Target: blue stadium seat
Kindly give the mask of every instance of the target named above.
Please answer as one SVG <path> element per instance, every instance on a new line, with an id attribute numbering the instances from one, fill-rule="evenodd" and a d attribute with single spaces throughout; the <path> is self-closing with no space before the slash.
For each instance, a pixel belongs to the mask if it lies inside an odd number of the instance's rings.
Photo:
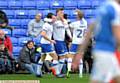
<path id="1" fill-rule="evenodd" d="M 21 19 L 9 19 L 9 25 L 15 27 L 16 28 L 20 28 L 21 24 Z"/>
<path id="2" fill-rule="evenodd" d="M 50 5 L 49 6 L 49 1 L 45 0 L 47 1 L 43 0 L 37 0 L 37 9 L 49 9 Z"/>
<path id="3" fill-rule="evenodd" d="M 71 16 L 71 10 L 64 10 L 64 13 L 68 15 L 69 19 Z"/>
<path id="4" fill-rule="evenodd" d="M 6 0 L 0 0 L 0 9 L 7 9 L 8 8 L 8 4 Z"/>
<path id="5" fill-rule="evenodd" d="M 13 46 L 13 54 L 15 58 L 19 56 L 20 50 L 23 48 L 19 46 L 15 46 L 14 48 Z"/>
<path id="6" fill-rule="evenodd" d="M 36 9 L 36 1 L 35 0 L 31 1 L 33 0 L 26 0 L 22 1 L 23 3 L 23 8 L 26 9 Z"/>
<path id="7" fill-rule="evenodd" d="M 14 10 L 3 10 L 6 14 L 9 19 L 11 19 L 15 18 L 15 14 Z"/>
<path id="8" fill-rule="evenodd" d="M 42 13 L 43 13 L 43 17 L 46 17 L 48 13 L 52 12 L 49 10 L 43 10 Z"/>
<path id="9" fill-rule="evenodd" d="M 40 45 L 40 38 L 33 38 L 33 42 L 34 41 L 36 45 Z"/>
<path id="10" fill-rule="evenodd" d="M 56 10 L 45 10 L 41 11 L 43 15 L 43 17 L 47 16 L 48 13 L 53 13 L 55 15 L 56 14 Z"/>
<path id="11" fill-rule="evenodd" d="M 26 31 L 27 33 L 26 29 L 14 29 L 13 32 L 13 36 L 16 37 L 23 37 L 27 36 L 27 35 Z"/>
<path id="12" fill-rule="evenodd" d="M 6 34 L 10 36 L 12 36 L 11 30 L 9 29 L 2 29 L 5 33 Z"/>
<path id="13" fill-rule="evenodd" d="M 83 9 L 91 9 L 92 7 L 91 1 L 87 0 L 79 0 L 78 3 L 78 8 Z M 93 0 L 92 2 L 94 2 Z"/>
<path id="14" fill-rule="evenodd" d="M 30 20 L 31 19 L 21 19 L 21 28 L 27 29 L 28 24 Z"/>
<path id="15" fill-rule="evenodd" d="M 36 13 L 37 15 L 37 10 L 30 10 L 28 11 L 29 15 L 30 20 L 31 19 L 35 18 Z"/>
<path id="16" fill-rule="evenodd" d="M 102 2 L 101 0 L 96 0 L 91 2 L 92 6 L 92 8 L 97 9 L 95 8 L 99 7 Z M 103 0 L 103 2 L 104 2 L 104 1 Z"/>
<path id="17" fill-rule="evenodd" d="M 63 6 L 63 0 L 51 0 L 50 3 L 50 8 L 54 9 L 58 8 L 62 8 Z"/>
<path id="18" fill-rule="evenodd" d="M 15 17 L 17 18 L 21 18 L 19 19 L 23 18 L 26 19 L 24 18 L 28 18 L 29 14 L 28 16 L 28 11 L 30 10 L 16 10 L 15 13 Z"/>
<path id="19" fill-rule="evenodd" d="M 69 10 L 70 14 L 70 19 L 76 18 L 75 10 Z"/>
<path id="20" fill-rule="evenodd" d="M 11 9 L 15 9 L 22 8 L 22 2 L 19 0 L 11 0 L 7 3 L 9 4 L 9 8 Z"/>
<path id="21" fill-rule="evenodd" d="M 14 37 L 11 37 L 11 39 L 13 46 L 18 46 L 18 38 Z"/>
<path id="22" fill-rule="evenodd" d="M 76 9 L 77 7 L 77 1 L 75 0 L 64 0 L 64 8 L 67 9 Z"/>
<path id="23" fill-rule="evenodd" d="M 83 11 L 84 13 L 85 18 L 90 18 L 94 17 L 95 13 L 94 14 L 92 9 L 88 9 Z"/>
<path id="24" fill-rule="evenodd" d="M 26 41 L 33 40 L 29 37 L 24 37 L 17 39 L 19 40 L 18 44 L 20 45 L 18 46 L 22 46 L 26 44 L 28 42 Z"/>

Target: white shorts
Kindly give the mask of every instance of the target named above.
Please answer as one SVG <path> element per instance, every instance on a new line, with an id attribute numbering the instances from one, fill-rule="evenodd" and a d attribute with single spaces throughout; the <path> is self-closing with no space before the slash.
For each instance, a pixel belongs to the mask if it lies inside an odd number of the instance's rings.
<path id="1" fill-rule="evenodd" d="M 103 51 L 95 51 L 93 52 L 94 60 L 93 67 L 91 76 L 91 80 L 95 80 L 104 82 L 105 83 L 109 83 L 111 79 L 117 76 L 120 76 L 120 67 L 118 63 L 117 59 L 115 55 L 115 53 Z"/>

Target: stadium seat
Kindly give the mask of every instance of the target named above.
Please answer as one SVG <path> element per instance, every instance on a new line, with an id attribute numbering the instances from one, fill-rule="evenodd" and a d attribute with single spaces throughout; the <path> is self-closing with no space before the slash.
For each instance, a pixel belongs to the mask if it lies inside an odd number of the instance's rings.
<path id="1" fill-rule="evenodd" d="M 76 9 L 77 7 L 77 1 L 75 0 L 64 0 L 64 8 L 67 9 Z"/>
<path id="2" fill-rule="evenodd" d="M 47 1 L 43 0 L 37 0 L 37 9 L 49 9 L 50 5 L 49 6 L 49 1 L 45 0 Z"/>
<path id="3" fill-rule="evenodd" d="M 51 13 L 56 14 L 56 10 L 44 10 L 42 11 L 43 17 L 47 16 L 48 13 Z"/>
<path id="4" fill-rule="evenodd" d="M 79 0 L 78 3 L 78 8 L 83 9 L 91 9 L 92 8 L 91 1 L 87 0 Z M 93 0 L 92 2 L 94 2 Z"/>
<path id="5" fill-rule="evenodd" d="M 83 11 L 84 13 L 85 18 L 90 18 L 94 17 L 95 13 L 94 14 L 92 9 L 88 9 Z"/>
<path id="6" fill-rule="evenodd" d="M 69 10 L 70 14 L 70 19 L 76 18 L 75 10 Z"/>
<path id="7" fill-rule="evenodd" d="M 19 56 L 20 50 L 23 48 L 19 46 L 15 46 L 14 48 L 13 46 L 13 54 L 15 58 Z"/>
<path id="8" fill-rule="evenodd" d="M 36 45 L 40 45 L 40 38 L 33 38 L 33 42 L 34 41 Z"/>
<path id="9" fill-rule="evenodd" d="M 37 15 L 37 10 L 29 10 L 28 12 L 30 20 L 31 19 L 35 18 L 36 13 Z"/>
<path id="10" fill-rule="evenodd" d="M 27 33 L 26 29 L 14 29 L 13 32 L 13 36 L 16 37 L 23 37 L 27 36 L 27 35 L 26 31 Z"/>
<path id="11" fill-rule="evenodd" d="M 15 17 L 14 13 L 15 14 L 14 10 L 3 10 L 6 14 L 9 19 L 11 19 L 15 18 Z"/>
<path id="12" fill-rule="evenodd" d="M 30 20 L 31 19 L 21 19 L 21 28 L 26 29 L 27 29 L 28 24 Z"/>
<path id="13" fill-rule="evenodd" d="M 27 18 L 28 18 L 28 11 L 30 10 L 16 10 L 15 13 L 15 17 L 17 18 L 21 18 L 19 19 L 23 18 L 21 19 L 25 18 L 24 19 Z"/>
<path id="14" fill-rule="evenodd" d="M 102 1 L 98 0 L 93 1 L 91 2 L 92 8 L 97 9 L 95 8 L 99 7 L 102 2 Z M 105 1 L 103 1 L 103 2 L 104 2 Z"/>
<path id="15" fill-rule="evenodd" d="M 18 46 L 18 38 L 14 37 L 11 37 L 11 39 L 13 46 Z"/>
<path id="16" fill-rule="evenodd" d="M 9 25 L 15 27 L 16 28 L 20 28 L 21 24 L 21 19 L 9 19 Z"/>
<path id="17" fill-rule="evenodd" d="M 18 39 L 19 43 L 18 41 L 19 46 L 23 46 L 28 42 L 26 41 L 33 40 L 29 37 L 22 37 Z"/>
<path id="18" fill-rule="evenodd" d="M 43 10 L 42 13 L 43 13 L 43 17 L 46 17 L 48 13 L 52 12 L 49 10 Z"/>
<path id="19" fill-rule="evenodd" d="M 9 8 L 12 9 L 18 9 L 22 8 L 22 2 L 19 0 L 11 0 L 7 3 L 9 4 Z"/>
<path id="20" fill-rule="evenodd" d="M 0 0 L 0 9 L 7 9 L 8 8 L 8 4 L 6 0 Z"/>
<path id="21" fill-rule="evenodd" d="M 11 31 L 10 29 L 2 29 L 5 33 L 6 35 L 11 36 L 12 36 Z"/>
<path id="22" fill-rule="evenodd" d="M 64 10 L 64 13 L 68 15 L 68 18 L 72 17 L 71 16 L 71 10 Z"/>
<path id="23" fill-rule="evenodd" d="M 51 0 L 50 3 L 50 8 L 54 9 L 58 8 L 62 8 L 63 6 L 63 0 Z"/>
<path id="24" fill-rule="evenodd" d="M 23 8 L 26 9 L 36 9 L 36 1 L 34 0 L 33 1 L 29 0 L 24 0 L 23 3 Z"/>

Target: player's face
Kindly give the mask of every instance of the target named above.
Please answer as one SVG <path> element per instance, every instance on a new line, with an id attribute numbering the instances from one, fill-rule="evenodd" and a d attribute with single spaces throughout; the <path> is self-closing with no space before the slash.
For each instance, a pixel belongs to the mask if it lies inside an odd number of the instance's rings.
<path id="1" fill-rule="evenodd" d="M 36 15 L 35 17 L 36 21 L 40 21 L 41 20 L 41 16 L 40 15 Z"/>
<path id="2" fill-rule="evenodd" d="M 64 12 L 65 11 L 61 10 L 57 13 L 58 17 L 63 18 L 64 16 Z"/>
<path id="3" fill-rule="evenodd" d="M 26 46 L 30 49 L 32 49 L 34 46 L 33 42 L 31 42 Z"/>
<path id="4" fill-rule="evenodd" d="M 54 14 L 52 17 L 52 22 L 54 23 L 56 20 L 56 16 Z"/>

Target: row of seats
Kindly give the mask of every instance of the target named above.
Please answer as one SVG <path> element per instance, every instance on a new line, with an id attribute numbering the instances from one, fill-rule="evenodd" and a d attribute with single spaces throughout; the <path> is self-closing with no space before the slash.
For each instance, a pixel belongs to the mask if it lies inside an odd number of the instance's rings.
<path id="1" fill-rule="evenodd" d="M 11 31 L 12 30 L 7 29 L 3 29 L 7 35 L 11 36 L 12 37 L 27 37 L 27 30 L 25 29 L 15 29 Z"/>
<path id="2" fill-rule="evenodd" d="M 99 6 L 101 2 L 102 4 L 103 0 L 7 0 L 9 1 L 5 0 L 0 0 L 0 8 L 3 9 L 9 9 L 7 8 L 13 9 L 17 9 L 21 8 L 26 9 L 37 9 L 35 8 L 40 9 L 50 9 L 48 8 L 54 9 L 58 8 L 63 7 L 66 9 L 75 8 L 95 8 Z"/>
<path id="3" fill-rule="evenodd" d="M 33 19 L 9 19 L 9 25 L 14 27 L 16 29 L 27 29 L 28 27 L 28 23 Z M 89 25 L 90 22 L 91 24 L 92 19 L 90 18 L 86 18 L 86 19 Z M 71 19 L 68 19 L 72 22 L 76 21 L 75 20 L 75 18 Z"/>
<path id="4" fill-rule="evenodd" d="M 46 15 L 50 12 L 54 13 L 55 15 L 56 10 L 2 10 L 8 15 L 6 16 L 10 19 L 16 19 L 14 18 L 19 19 L 33 19 L 37 13 L 42 13 L 43 17 L 43 18 L 47 16 Z M 84 13 L 86 18 L 93 17 L 95 14 L 95 8 L 94 10 L 92 9 L 86 9 L 81 11 L 85 12 Z M 75 10 L 64 10 L 65 13 L 69 15 L 67 16 L 70 18 L 75 18 L 76 14 L 75 16 Z"/>
<path id="5" fill-rule="evenodd" d="M 39 38 L 35 38 L 27 37 L 18 37 L 20 38 L 15 37 L 11 37 L 12 42 L 13 46 L 24 46 L 25 43 L 27 43 L 27 41 L 31 40 L 35 41 L 35 43 L 39 45 L 40 43 Z"/>
<path id="6" fill-rule="evenodd" d="M 26 43 L 28 42 L 26 41 L 32 40 L 36 43 L 34 44 L 40 45 L 40 39 L 36 38 L 24 37 L 15 38 L 17 37 L 11 37 L 11 39 L 13 46 L 13 52 L 14 56 L 18 56 L 21 49 L 25 44 Z"/>

